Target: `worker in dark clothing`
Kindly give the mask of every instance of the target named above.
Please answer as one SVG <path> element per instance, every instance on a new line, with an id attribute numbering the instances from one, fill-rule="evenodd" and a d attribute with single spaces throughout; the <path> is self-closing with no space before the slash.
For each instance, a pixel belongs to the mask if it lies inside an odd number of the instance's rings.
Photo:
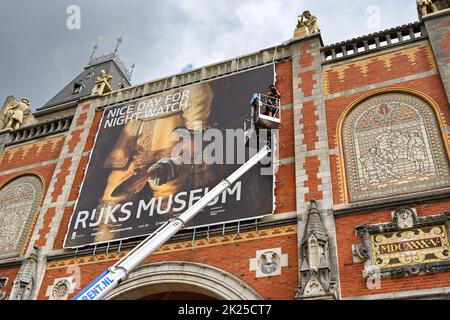
<path id="1" fill-rule="evenodd" d="M 267 105 L 268 103 L 266 110 L 265 115 L 272 117 L 274 117 L 277 115 L 279 106 L 279 102 L 281 98 L 281 95 L 279 91 L 274 84 L 268 87 L 270 91 L 267 94 L 268 98 Z"/>

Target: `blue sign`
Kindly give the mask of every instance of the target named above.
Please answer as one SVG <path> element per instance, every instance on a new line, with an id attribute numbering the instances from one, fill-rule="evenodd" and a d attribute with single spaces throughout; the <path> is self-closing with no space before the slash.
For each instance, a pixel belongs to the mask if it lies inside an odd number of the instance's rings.
<path id="1" fill-rule="evenodd" d="M 116 283 L 109 270 L 106 271 L 100 276 L 95 280 L 86 288 L 71 300 L 84 300 L 88 301 L 92 300 L 96 300 L 96 298 L 100 296 L 106 291 L 115 285 Z"/>

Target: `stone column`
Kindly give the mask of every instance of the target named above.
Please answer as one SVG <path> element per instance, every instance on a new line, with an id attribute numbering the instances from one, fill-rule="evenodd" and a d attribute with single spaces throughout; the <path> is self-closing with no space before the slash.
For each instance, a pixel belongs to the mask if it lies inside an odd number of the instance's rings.
<path id="1" fill-rule="evenodd" d="M 66 135 L 63 147 L 59 156 L 53 176 L 49 184 L 48 188 L 31 240 L 28 251 L 35 246 L 39 247 L 41 253 L 38 260 L 36 288 L 33 292 L 32 299 L 36 299 L 40 291 L 40 287 L 44 277 L 46 268 L 48 255 L 52 252 L 66 208 L 72 204 L 68 203 L 71 190 L 76 187 L 73 183 L 82 158 L 88 154 L 84 149 L 88 138 L 95 114 L 96 106 L 96 100 L 80 103 L 76 111 L 70 128 Z"/>
<path id="2" fill-rule="evenodd" d="M 329 236 L 331 280 L 338 285 L 338 272 L 335 225 L 334 221 L 332 188 L 326 116 L 323 93 L 322 68 L 322 58 L 321 54 L 322 42 L 320 34 L 314 34 L 292 42 L 292 50 L 294 113 L 294 119 L 296 178 L 296 189 L 298 224 L 299 251 L 301 256 L 301 242 L 304 232 L 308 214 L 310 200 L 316 200 L 319 208 L 323 214 L 323 222 Z M 298 261 L 300 267 L 303 261 Z"/>
<path id="3" fill-rule="evenodd" d="M 11 137 L 10 132 L 10 130 L 1 130 L 0 133 L 0 154 L 1 156 L 4 151 L 5 147 L 6 144 L 10 142 Z"/>
<path id="4" fill-rule="evenodd" d="M 447 8 L 423 17 L 423 22 L 429 37 L 430 44 L 431 44 L 438 67 L 449 103 L 450 103 L 450 28 L 450 8 Z"/>

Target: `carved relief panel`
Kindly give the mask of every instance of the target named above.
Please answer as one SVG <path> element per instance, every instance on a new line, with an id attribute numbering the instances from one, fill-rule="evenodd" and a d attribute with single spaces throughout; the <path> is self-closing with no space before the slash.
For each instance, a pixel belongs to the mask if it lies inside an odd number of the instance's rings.
<path id="1" fill-rule="evenodd" d="M 12 258 L 20 255 L 25 244 L 40 203 L 42 192 L 42 184 L 40 179 L 34 176 L 28 175 L 17 179 L 4 186 L 0 191 L 0 259 Z"/>
<path id="2" fill-rule="evenodd" d="M 355 202 L 371 200 L 398 195 L 442 188 L 450 185 L 450 174 L 448 162 L 438 123 L 431 107 L 424 101 L 416 96 L 400 93 L 388 93 L 370 98 L 355 108 L 348 117 L 343 128 L 343 138 L 349 197 L 350 202 Z"/>
<path id="3" fill-rule="evenodd" d="M 439 216 L 432 216 L 419 218 L 415 210 L 404 208 L 393 213 L 393 219 L 391 223 L 375 225 L 365 225 L 358 227 L 356 231 L 362 242 L 353 246 L 353 254 L 356 262 L 365 262 L 364 276 L 368 278 L 376 274 L 382 277 L 398 277 L 423 273 L 450 272 L 450 245 L 449 241 L 450 223 L 450 213 L 445 213 Z"/>

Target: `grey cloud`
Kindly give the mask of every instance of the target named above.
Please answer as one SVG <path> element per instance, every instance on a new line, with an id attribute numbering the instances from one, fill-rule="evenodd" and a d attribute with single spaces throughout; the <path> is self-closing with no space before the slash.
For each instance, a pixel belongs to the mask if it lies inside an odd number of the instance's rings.
<path id="1" fill-rule="evenodd" d="M 125 28 L 125 40 L 119 52 L 122 59 L 129 67 L 134 61 L 137 67 L 132 82 L 139 83 L 178 72 L 191 63 L 196 67 L 276 45 L 290 38 L 294 30 L 298 14 L 305 9 L 309 9 L 318 16 L 324 41 L 328 44 L 376 31 L 367 29 L 367 7 L 376 4 L 381 8 L 382 29 L 418 20 L 414 0 L 361 0 L 321 1 L 305 0 L 301 1 L 283 0 L 172 0 L 160 1 L 138 0 L 121 1 L 117 0 L 57 0 L 26 1 L 22 0 L 2 0 L 0 4 L 0 100 L 11 94 L 30 97 L 34 107 L 41 106 L 77 75 L 86 64 L 98 34 L 103 36 L 97 55 L 111 52 L 121 31 Z M 66 8 L 73 3 L 81 7 L 81 30 L 67 30 L 66 25 Z"/>

